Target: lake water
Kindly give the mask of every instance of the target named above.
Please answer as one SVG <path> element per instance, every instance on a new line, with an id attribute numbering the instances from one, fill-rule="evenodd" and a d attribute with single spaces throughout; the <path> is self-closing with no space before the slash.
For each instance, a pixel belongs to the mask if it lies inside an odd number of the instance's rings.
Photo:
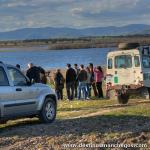
<path id="1" fill-rule="evenodd" d="M 20 64 L 23 69 L 26 69 L 29 62 L 33 62 L 35 65 L 44 67 L 45 69 L 56 68 L 65 68 L 66 64 L 69 63 L 74 64 L 74 63 L 87 65 L 91 62 L 95 65 L 106 65 L 106 56 L 109 51 L 113 49 L 111 48 L 100 48 L 82 49 L 62 50 L 45 50 L 47 49 L 39 50 L 28 50 L 24 49 L 20 51 L 18 50 L 20 49 L 14 51 L 14 49 L 9 48 L 8 50 L 8 47 L 6 51 L 4 48 L 2 52 L 0 52 L 0 61 L 2 61 L 5 63 L 14 65 L 19 64 Z"/>

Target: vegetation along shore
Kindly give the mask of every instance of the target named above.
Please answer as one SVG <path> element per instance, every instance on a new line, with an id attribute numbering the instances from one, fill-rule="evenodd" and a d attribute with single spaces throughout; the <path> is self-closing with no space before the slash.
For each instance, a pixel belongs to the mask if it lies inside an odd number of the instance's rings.
<path id="1" fill-rule="evenodd" d="M 47 46 L 47 49 L 52 50 L 71 49 L 91 48 L 98 48 L 113 47 L 117 47 L 118 44 L 124 42 L 137 42 L 141 44 L 142 45 L 148 45 L 150 42 L 150 36 L 148 35 L 143 36 L 139 35 L 136 35 L 132 36 L 111 36 L 93 37 L 75 38 L 74 39 L 68 38 L 49 39 L 40 39 L 28 40 L 4 41 L 0 41 L 0 47 L 3 48 L 11 47 L 15 48 L 22 47 L 26 47 Z"/>

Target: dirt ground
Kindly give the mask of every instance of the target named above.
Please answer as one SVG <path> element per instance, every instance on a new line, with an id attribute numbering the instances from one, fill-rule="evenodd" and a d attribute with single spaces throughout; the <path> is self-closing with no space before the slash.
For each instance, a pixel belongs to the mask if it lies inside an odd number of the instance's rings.
<path id="1" fill-rule="evenodd" d="M 63 118 L 57 119 L 54 123 L 50 124 L 41 124 L 36 118 L 30 119 L 26 119 L 16 120 L 14 124 L 9 121 L 7 126 L 0 127 L 0 150 L 32 150 L 30 149 L 37 150 L 37 149 L 41 150 L 70 149 L 82 149 L 113 149 L 113 148 L 99 148 L 94 147 L 92 148 L 84 148 L 85 144 L 93 143 L 94 144 L 114 144 L 118 143 L 123 144 L 134 144 L 136 143 L 141 144 L 145 144 L 150 145 L 150 117 L 147 115 L 138 115 L 142 112 L 139 111 L 139 114 L 135 114 L 129 115 L 128 106 L 131 110 L 136 108 L 136 111 L 147 107 L 147 110 L 149 110 L 150 103 L 143 103 L 145 104 L 138 103 L 137 105 L 135 104 L 123 107 L 114 105 L 107 107 L 100 108 L 96 113 L 90 113 L 86 115 L 81 115 L 77 117 L 71 117 L 67 119 Z M 127 112 L 126 115 L 120 114 L 118 113 L 124 110 L 123 113 Z M 143 150 L 143 148 L 128 148 L 134 150 L 139 149 Z M 116 150 L 116 149 L 121 150 L 127 148 L 114 148 Z M 117 112 L 110 113 L 114 111 Z"/>

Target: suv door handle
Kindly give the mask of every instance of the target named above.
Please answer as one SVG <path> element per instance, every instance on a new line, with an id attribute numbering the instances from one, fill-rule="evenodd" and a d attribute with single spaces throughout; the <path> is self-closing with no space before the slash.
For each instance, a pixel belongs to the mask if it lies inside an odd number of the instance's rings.
<path id="1" fill-rule="evenodd" d="M 22 91 L 22 89 L 20 88 L 16 88 L 16 91 Z"/>

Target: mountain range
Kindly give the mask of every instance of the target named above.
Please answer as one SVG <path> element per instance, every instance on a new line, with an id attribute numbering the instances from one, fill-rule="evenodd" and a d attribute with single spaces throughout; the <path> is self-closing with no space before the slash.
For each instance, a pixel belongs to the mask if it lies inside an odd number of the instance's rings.
<path id="1" fill-rule="evenodd" d="M 120 27 L 111 26 L 105 27 L 97 27 L 80 29 L 70 28 L 58 28 L 52 27 L 34 28 L 29 28 L 19 29 L 14 31 L 0 32 L 0 40 L 19 40 L 36 39 L 40 39 L 59 38 L 76 38 L 80 37 L 99 36 L 110 36 L 129 35 L 141 34 L 140 35 L 146 34 L 150 34 L 150 25 L 140 24 L 130 24 L 132 25 L 128 25 Z"/>

